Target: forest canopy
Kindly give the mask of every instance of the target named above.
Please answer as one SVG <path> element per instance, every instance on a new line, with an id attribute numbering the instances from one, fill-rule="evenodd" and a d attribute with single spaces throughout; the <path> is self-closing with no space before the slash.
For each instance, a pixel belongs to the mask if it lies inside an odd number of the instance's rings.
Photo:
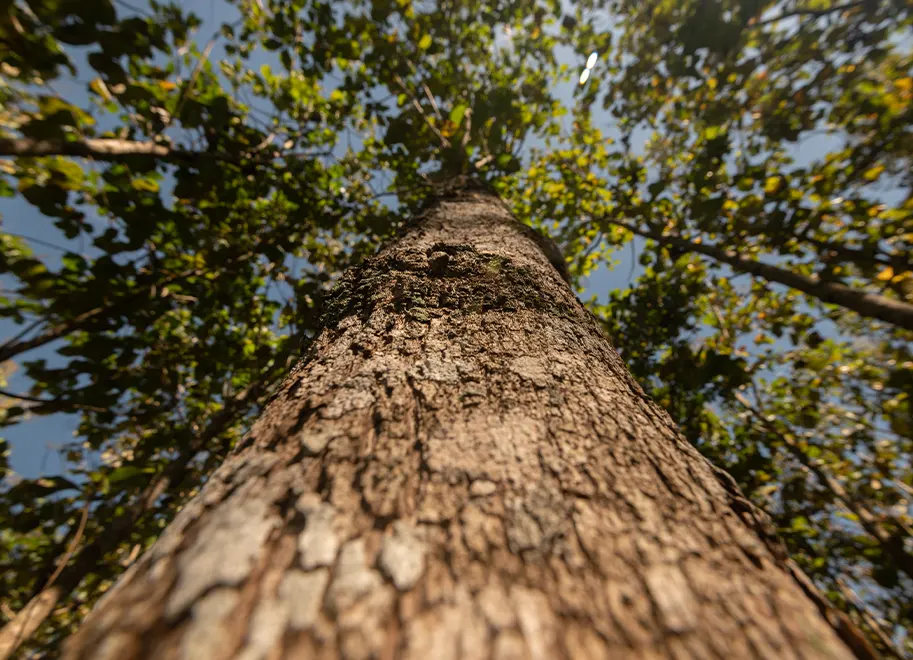
<path id="1" fill-rule="evenodd" d="M 0 624 L 9 622 L 34 598 L 55 589 L 52 611 L 22 642 L 24 657 L 49 657 L 121 573 L 143 552 L 232 449 L 314 336 L 322 301 L 340 276 L 409 222 L 438 181 L 470 173 L 495 188 L 517 218 L 551 236 L 563 250 L 572 282 L 635 376 L 701 452 L 732 475 L 749 498 L 770 515 L 798 565 L 889 657 L 913 656 L 913 10 L 907 0 L 349 0 L 235 0 L 204 3 L 110 0 L 14 0 L 0 13 L 0 317 L 0 424 Z M 55 461 L 37 459 L 53 445 Z"/>

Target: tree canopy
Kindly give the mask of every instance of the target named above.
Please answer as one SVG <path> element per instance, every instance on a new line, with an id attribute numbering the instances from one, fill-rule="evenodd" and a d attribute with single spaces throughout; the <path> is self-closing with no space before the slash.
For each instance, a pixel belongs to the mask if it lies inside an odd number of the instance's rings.
<path id="1" fill-rule="evenodd" d="M 210 5 L 116 0 L 15 0 L 0 13 L 0 243 L 3 387 L 0 414 L 11 442 L 0 440 L 0 621 L 7 623 L 51 586 L 60 592 L 48 616 L 21 641 L 24 657 L 49 657 L 118 576 L 147 547 L 232 448 L 311 339 L 324 298 L 340 275 L 416 215 L 430 186 L 443 177 L 470 172 L 493 185 L 518 218 L 552 236 L 563 249 L 572 281 L 647 392 L 669 411 L 691 443 L 734 477 L 749 497 L 770 514 L 798 564 L 889 656 L 913 655 L 913 144 L 913 10 L 906 0 L 511 0 L 348 0 L 236 0 Z M 48 440 L 61 447 L 63 469 L 23 475 L 17 457 Z M 73 437 L 44 438 L 28 430 L 51 416 L 72 420 Z"/>

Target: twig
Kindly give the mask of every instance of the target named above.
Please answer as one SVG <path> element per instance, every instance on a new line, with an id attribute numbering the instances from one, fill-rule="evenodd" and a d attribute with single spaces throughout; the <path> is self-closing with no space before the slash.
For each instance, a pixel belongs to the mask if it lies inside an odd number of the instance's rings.
<path id="1" fill-rule="evenodd" d="M 489 163 L 495 157 L 491 154 L 489 154 L 472 163 L 475 169 L 479 169 Z"/>
<path id="2" fill-rule="evenodd" d="M 899 570 L 913 577 L 913 556 L 908 553 L 903 544 L 898 545 L 894 543 L 890 533 L 883 529 L 877 516 L 853 497 L 839 481 L 826 473 L 819 461 L 809 457 L 788 431 L 782 431 L 745 397 L 739 392 L 735 392 L 735 399 L 759 421 L 762 429 L 778 437 L 799 463 L 810 470 L 821 484 L 848 510 L 854 515 L 862 529 L 878 542 L 885 553 L 897 566 Z"/>
<path id="3" fill-rule="evenodd" d="M 849 10 L 866 4 L 869 0 L 858 0 L 826 9 L 815 10 L 811 9 L 799 9 L 793 10 L 751 25 L 751 27 L 760 27 L 789 18 L 800 16 L 811 16 L 818 18 L 834 12 Z"/>
<path id="4" fill-rule="evenodd" d="M 95 412 L 106 412 L 110 409 L 90 405 L 73 402 L 61 401 L 58 399 L 44 399 L 13 393 L 0 389 L 0 396 L 39 404 L 52 406 L 56 404 L 89 410 Z M 34 406 L 28 410 L 35 410 Z"/>
<path id="5" fill-rule="evenodd" d="M 0 658 L 6 659 L 24 641 L 33 635 L 39 626 L 45 621 L 61 597 L 61 589 L 52 586 L 72 557 L 85 529 L 92 500 L 91 491 L 86 497 L 86 502 L 82 509 L 82 514 L 74 536 L 60 560 L 54 572 L 45 583 L 37 596 L 29 601 L 20 611 L 10 618 L 9 622 L 0 630 Z"/>
<path id="6" fill-rule="evenodd" d="M 27 326 L 20 332 L 3 343 L 0 347 L 0 353 L 4 353 L 9 346 L 15 344 L 26 335 L 44 323 L 45 319 L 40 317 L 38 320 Z"/>
<path id="7" fill-rule="evenodd" d="M 729 329 L 726 325 L 718 307 L 714 302 L 710 302 L 709 305 L 715 317 L 718 322 L 720 330 L 724 338 L 727 342 L 731 342 L 731 336 Z"/>
<path id="8" fill-rule="evenodd" d="M 147 18 L 151 18 L 153 15 L 129 3 L 124 0 L 115 0 L 115 3 L 120 5 L 140 15 L 146 16 Z"/>
<path id="9" fill-rule="evenodd" d="M 195 67 L 187 84 L 182 91 L 179 99 L 174 111 L 168 118 L 159 134 L 160 134 L 170 126 L 174 117 L 179 116 L 190 93 L 201 73 L 202 69 L 212 50 L 219 35 L 217 31 L 209 41 Z"/>
<path id="10" fill-rule="evenodd" d="M 43 404 L 55 403 L 51 400 L 43 399 L 26 395 L 21 395 L 13 393 L 0 389 L 0 395 L 5 397 L 15 399 Z"/>
<path id="11" fill-rule="evenodd" d="M 422 83 L 423 90 L 425 91 L 426 96 L 429 100 L 436 115 L 439 119 L 443 118 L 437 104 L 430 90 L 426 83 Z"/>
<path id="12" fill-rule="evenodd" d="M 449 147 L 452 145 L 449 141 L 434 125 L 430 118 L 425 113 L 415 96 L 411 94 L 400 76 L 396 74 L 395 79 L 405 94 L 409 94 L 409 95 L 413 105 L 431 129 L 439 139 L 444 147 Z"/>
<path id="13" fill-rule="evenodd" d="M 903 658 L 904 656 L 897 648 L 884 628 L 870 612 L 867 606 L 859 598 L 856 594 L 845 582 L 841 577 L 836 577 L 835 581 L 845 599 L 850 602 L 860 615 L 872 632 L 879 640 L 887 651 L 896 658 Z"/>
<path id="14" fill-rule="evenodd" d="M 251 150 L 252 153 L 261 151 L 275 139 L 277 133 L 270 132 L 258 145 Z"/>
<path id="15" fill-rule="evenodd" d="M 69 252 L 70 250 L 61 246 L 26 235 L 21 234 L 4 230 L 4 233 L 11 236 L 24 239 L 39 245 L 64 252 Z"/>
<path id="16" fill-rule="evenodd" d="M 44 588 L 44 590 L 52 586 L 72 556 L 84 532 L 87 521 L 92 498 L 91 490 L 86 497 L 86 502 L 82 509 L 82 515 L 75 534 L 59 563 L 55 571 L 49 579 Z"/>
<path id="17" fill-rule="evenodd" d="M 628 277 L 628 286 L 630 287 L 632 283 L 637 261 L 637 252 L 634 240 L 630 241 L 632 255 L 632 259 Z"/>

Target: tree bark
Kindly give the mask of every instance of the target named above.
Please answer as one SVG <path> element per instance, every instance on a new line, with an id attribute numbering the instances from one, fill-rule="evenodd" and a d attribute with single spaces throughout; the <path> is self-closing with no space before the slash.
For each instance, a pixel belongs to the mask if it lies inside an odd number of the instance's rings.
<path id="1" fill-rule="evenodd" d="M 610 224 L 624 228 L 636 234 L 685 251 L 700 254 L 729 265 L 736 271 L 754 275 L 806 293 L 824 302 L 838 305 L 855 312 L 864 317 L 877 319 L 913 331 L 913 304 L 858 290 L 838 283 L 823 281 L 817 278 L 800 275 L 784 269 L 742 257 L 736 253 L 718 246 L 701 244 L 681 238 L 641 229 L 629 223 L 615 220 L 604 220 Z"/>
<path id="2" fill-rule="evenodd" d="M 402 236 L 342 278 L 328 302 L 320 335 L 244 441 L 177 517 L 150 551 L 136 563 L 64 647 L 67 659 L 196 658 L 535 658 L 842 658 L 875 656 L 793 567 L 765 518 L 744 499 L 729 476 L 715 469 L 680 436 L 666 413 L 648 399 L 553 265 L 558 255 L 543 239 L 514 220 L 495 196 L 470 183 L 440 194 Z"/>

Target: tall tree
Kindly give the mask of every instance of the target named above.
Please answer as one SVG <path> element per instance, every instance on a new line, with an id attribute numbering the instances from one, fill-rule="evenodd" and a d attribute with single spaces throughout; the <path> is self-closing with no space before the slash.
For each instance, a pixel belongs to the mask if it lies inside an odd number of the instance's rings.
<path id="1" fill-rule="evenodd" d="M 226 657 L 605 657 L 632 656 L 717 657 L 875 657 L 842 617 L 833 617 L 808 581 L 795 568 L 761 513 L 747 502 L 729 476 L 714 468 L 679 435 L 668 416 L 641 392 L 593 318 L 568 288 L 562 255 L 552 243 L 516 221 L 487 187 L 457 178 L 435 190 L 422 217 L 376 255 L 345 275 L 330 296 L 318 338 L 248 435 L 150 550 L 125 576 L 65 647 L 65 658 Z"/>
<path id="2" fill-rule="evenodd" d="M 913 652 L 913 581 L 906 577 L 913 548 L 913 359 L 910 331 L 889 323 L 912 302 L 909 118 L 913 93 L 907 33 L 913 18 L 906 0 L 712 0 L 653 1 L 463 0 L 227 0 L 203 9 L 222 25 L 201 23 L 183 3 L 14 1 L 0 11 L 0 196 L 15 197 L 0 235 L 0 318 L 15 327 L 0 348 L 0 374 L 17 373 L 0 391 L 0 425 L 16 428 L 11 462 L 0 437 L 0 655 L 22 642 L 24 656 L 49 657 L 114 581 L 154 540 L 232 450 L 315 332 L 317 309 L 331 282 L 422 209 L 431 171 L 476 172 L 497 188 L 520 222 L 545 229 L 564 249 L 572 286 L 582 291 L 588 274 L 630 257 L 629 287 L 606 292 L 602 271 L 589 281 L 589 307 L 599 318 L 632 374 L 702 454 L 734 476 L 750 499 L 769 512 L 792 557 L 835 605 L 853 616 L 883 653 Z M 9 468 L 33 451 L 24 440 L 30 418 L 65 414 L 78 421 L 74 440 L 66 432 L 59 470 L 22 477 Z M 576 58 L 590 79 L 576 87 L 577 107 L 563 108 Z M 849 307 L 823 301 L 835 291 Z"/>

